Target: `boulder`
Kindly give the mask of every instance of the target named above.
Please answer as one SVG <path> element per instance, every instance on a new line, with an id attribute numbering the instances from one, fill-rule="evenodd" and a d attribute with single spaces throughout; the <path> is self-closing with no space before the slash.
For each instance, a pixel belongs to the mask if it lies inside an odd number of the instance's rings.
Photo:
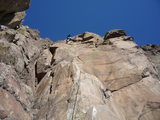
<path id="1" fill-rule="evenodd" d="M 5 25 L 11 28 L 15 28 L 14 29 L 18 27 L 23 19 L 24 19 L 25 15 L 25 13 L 23 11 L 29 8 L 30 2 L 30 0 L 23 0 L 25 1 L 19 0 L 13 0 L 15 1 L 9 0 L 0 0 L 0 25 Z"/>
<path id="2" fill-rule="evenodd" d="M 0 19 L 0 24 L 5 25 L 11 28 L 17 29 L 26 15 L 25 12 L 17 12 L 13 14 L 12 12 L 10 15 L 10 13 L 3 16 L 4 17 Z"/>
<path id="3" fill-rule="evenodd" d="M 106 40 L 110 38 L 114 38 L 124 36 L 126 36 L 126 32 L 125 34 L 124 30 L 120 29 L 114 29 L 116 30 L 112 30 L 106 33 L 104 37 L 105 41 Z"/>
<path id="4" fill-rule="evenodd" d="M 20 0 L 13 0 L 15 1 L 7 0 L 0 0 L 0 4 L 1 8 L 0 6 L 0 11 L 6 13 L 10 13 L 23 11 L 29 8 L 30 2 L 30 0 L 22 0 L 24 1 Z"/>

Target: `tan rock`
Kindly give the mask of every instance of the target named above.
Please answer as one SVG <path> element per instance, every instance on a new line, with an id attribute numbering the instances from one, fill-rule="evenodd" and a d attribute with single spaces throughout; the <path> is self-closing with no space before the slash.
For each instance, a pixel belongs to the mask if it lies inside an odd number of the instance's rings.
<path id="1" fill-rule="evenodd" d="M 20 114 L 21 114 L 20 118 L 26 120 L 29 118 L 37 120 L 160 120 L 160 84 L 157 70 L 149 58 L 145 54 L 145 52 L 134 43 L 132 37 L 126 36 L 124 32 L 120 31 L 113 31 L 109 33 L 110 35 L 105 39 L 96 34 L 87 32 L 76 36 L 67 44 L 63 40 L 52 44 L 46 39 L 43 40 L 38 37 L 38 32 L 30 30 L 29 28 L 24 26 L 15 31 L 8 28 L 3 29 L 0 33 L 0 42 L 2 47 L 0 49 L 0 59 L 2 63 L 0 67 L 0 85 L 2 93 L 8 95 L 8 99 L 3 97 L 3 101 L 8 102 L 3 105 L 0 98 L 0 103 L 3 107 L 2 111 L 0 106 L 0 117 L 10 119 L 7 113 L 13 111 L 13 104 L 16 108 L 14 113 L 11 114 L 13 118 Z M 19 91 L 17 95 L 23 99 L 19 100 L 11 91 L 15 92 Z M 9 87 L 5 89 L 4 84 L 7 84 Z M 20 113 L 15 112 L 23 108 Z M 7 106 L 12 106 L 9 110 Z M 26 105 L 27 110 L 22 103 Z M 13 60 L 13 63 L 9 62 Z"/>
<path id="2" fill-rule="evenodd" d="M 16 99 L 9 93 L 1 88 L 0 89 L 0 117 L 1 117 L 0 119 L 4 119 L 6 118 L 10 119 L 23 120 L 31 120 L 31 116 L 27 113 L 24 110 L 18 101 L 16 101 Z"/>
<path id="3" fill-rule="evenodd" d="M 91 48 L 85 45 L 87 44 L 82 44 L 78 41 L 74 44 L 56 43 L 51 47 L 56 48 L 54 55 L 55 62 L 56 66 L 63 65 L 62 70 L 67 65 L 73 65 L 72 78 L 73 84 L 71 88 L 69 88 L 71 98 L 69 99 L 68 104 L 68 108 L 64 107 L 64 102 L 67 106 L 66 99 L 61 99 L 61 102 L 58 104 L 54 102 L 52 103 L 58 108 L 64 112 L 57 112 L 60 114 L 55 114 L 52 112 L 45 113 L 48 117 L 48 119 L 57 119 L 57 120 L 66 118 L 66 112 L 67 114 L 67 119 L 80 120 L 104 120 L 108 119 L 113 120 L 119 119 L 124 120 L 128 119 L 133 120 L 143 119 L 150 120 L 154 119 L 156 113 L 156 119 L 160 118 L 159 117 L 158 112 L 159 107 L 160 85 L 159 81 L 157 77 L 157 73 L 152 64 L 144 54 L 144 52 L 136 47 L 137 45 L 130 40 L 126 37 L 116 37 L 109 40 L 114 43 L 111 45 L 101 45 L 97 48 L 93 47 Z M 155 112 L 145 113 L 144 106 L 148 105 L 148 101 L 152 103 L 156 106 Z M 62 90 L 57 88 L 56 90 L 61 97 L 64 92 L 62 88 Z M 57 80 L 61 80 L 63 71 L 59 73 L 61 73 Z M 62 79 L 69 79 L 66 75 Z M 53 111 L 53 107 L 45 109 L 50 109 Z M 58 75 L 56 71 L 54 71 L 54 74 Z M 58 109 L 54 109 L 54 111 L 58 111 Z M 57 116 L 64 116 L 61 118 Z M 53 98 L 55 96 L 53 93 Z M 69 95 L 65 95 L 66 97 Z M 93 112 L 98 111 L 95 113 Z M 151 115 L 148 117 L 146 116 Z M 63 107 L 60 106 L 63 105 Z"/>
<path id="4" fill-rule="evenodd" d="M 46 70 L 51 66 L 53 58 L 52 59 L 52 55 L 50 51 L 48 50 L 50 49 L 45 49 L 41 54 L 41 55 L 38 59 L 36 63 L 36 72 L 38 79 L 39 82 L 41 78 L 43 78 L 47 71 Z"/>
<path id="5" fill-rule="evenodd" d="M 0 63 L 0 86 L 6 90 L 15 97 L 17 101 L 18 101 L 23 105 L 24 109 L 27 109 L 31 107 L 27 94 L 26 94 L 24 89 L 21 87 L 21 83 L 20 79 L 19 79 L 17 74 L 12 67 L 9 66 L 2 63 Z"/>
<path id="6" fill-rule="evenodd" d="M 144 45 L 146 46 L 141 46 L 141 47 L 145 52 L 145 53 L 153 63 L 155 66 L 159 74 L 160 77 L 160 45 Z"/>
<path id="7" fill-rule="evenodd" d="M 103 39 L 103 38 L 96 34 L 90 32 L 87 32 L 83 33 L 74 37 L 73 37 L 71 41 L 74 42 L 76 42 L 77 44 L 77 42 L 82 44 L 93 45 L 95 47 L 96 47 L 100 44 L 102 44 L 104 40 Z"/>

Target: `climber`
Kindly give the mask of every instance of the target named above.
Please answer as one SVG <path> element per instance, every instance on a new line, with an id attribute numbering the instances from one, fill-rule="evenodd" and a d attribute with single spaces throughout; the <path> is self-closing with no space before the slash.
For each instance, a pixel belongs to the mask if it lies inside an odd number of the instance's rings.
<path id="1" fill-rule="evenodd" d="M 68 35 L 67 36 L 66 43 L 67 45 L 69 41 L 73 40 L 70 34 Z"/>

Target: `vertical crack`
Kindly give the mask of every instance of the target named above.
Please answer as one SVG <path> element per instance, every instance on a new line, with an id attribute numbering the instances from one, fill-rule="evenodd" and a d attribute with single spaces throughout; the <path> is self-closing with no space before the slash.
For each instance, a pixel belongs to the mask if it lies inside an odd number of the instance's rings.
<path id="1" fill-rule="evenodd" d="M 74 77 L 76 78 L 72 78 L 73 80 L 71 81 L 75 82 L 73 85 L 72 90 L 71 90 L 69 99 L 67 100 L 68 104 L 68 111 L 67 120 L 75 120 L 76 110 L 78 98 L 78 95 L 80 87 L 80 82 L 81 72 L 77 67 L 75 64 L 76 70 L 76 72 Z"/>
<path id="2" fill-rule="evenodd" d="M 75 96 L 76 96 L 75 99 L 73 107 L 72 119 L 70 120 L 74 120 L 76 108 L 78 97 L 79 87 L 80 87 L 79 83 L 80 79 L 76 84 L 77 88 Z"/>
<path id="3" fill-rule="evenodd" d="M 104 103 L 107 103 L 107 100 L 111 98 L 110 97 L 112 93 L 109 89 L 104 89 L 106 90 L 102 90 L 102 91 L 104 98 Z"/>
<path id="4" fill-rule="evenodd" d="M 54 73 L 51 73 L 52 79 L 50 86 L 50 94 L 52 94 L 53 88 L 53 81 Z"/>

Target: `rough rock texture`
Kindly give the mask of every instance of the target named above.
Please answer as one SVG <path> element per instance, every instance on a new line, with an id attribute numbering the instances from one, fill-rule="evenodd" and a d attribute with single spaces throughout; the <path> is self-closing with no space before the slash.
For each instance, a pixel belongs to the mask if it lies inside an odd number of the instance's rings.
<path id="1" fill-rule="evenodd" d="M 36 61 L 46 48 L 51 44 L 53 44 L 47 39 L 42 39 L 38 37 L 39 32 L 36 31 L 31 29 L 26 26 L 22 26 L 22 27 L 16 30 L 3 26 L 1 26 L 0 35 L 0 119 L 11 120 L 32 120 L 34 116 L 33 117 L 34 110 L 32 110 L 32 109 L 34 102 L 35 88 L 37 84 L 36 69 L 35 71 Z"/>
<path id="2" fill-rule="evenodd" d="M 114 32 L 108 32 L 106 36 L 113 36 L 111 37 L 103 38 L 96 34 L 87 32 L 73 37 L 73 40 L 68 42 L 68 44 L 64 41 L 53 43 L 46 39 L 39 38 L 39 32 L 31 29 L 26 26 L 21 26 L 17 31 L 4 26 L 1 26 L 0 35 L 0 119 L 9 120 L 15 119 L 16 120 L 160 120 L 160 83 L 157 70 L 155 66 L 147 56 L 145 52 L 133 42 L 133 38 L 125 34 L 121 34 L 121 31 L 116 31 L 116 37 Z"/>
<path id="3" fill-rule="evenodd" d="M 133 37 L 127 36 L 123 30 L 112 30 L 106 33 L 104 38 L 96 34 L 88 32 L 75 36 L 69 41 L 61 41 L 54 43 L 47 39 L 40 39 L 38 30 L 33 30 L 26 26 L 20 26 L 20 24 L 25 15 L 22 11 L 26 10 L 29 6 L 30 0 L 0 0 L 0 25 L 0 38 L 0 120 L 160 120 L 160 80 L 159 76 L 160 72 L 160 47 L 155 45 L 150 45 L 142 47 L 137 46 L 137 44 L 133 42 Z"/>
<path id="4" fill-rule="evenodd" d="M 116 30 L 112 30 L 108 32 L 107 32 L 104 38 L 106 40 L 110 38 L 121 37 L 122 36 L 126 36 L 125 32 L 123 31 L 125 30 L 118 29 L 114 29 Z"/>
<path id="5" fill-rule="evenodd" d="M 20 25 L 21 22 L 25 16 L 25 13 L 23 11 L 29 8 L 30 2 L 30 0 L 0 0 L 0 23 L 1 25 L 5 25 L 11 28 L 15 28 Z"/>
<path id="6" fill-rule="evenodd" d="M 160 45 L 146 45 L 141 47 L 145 52 L 145 54 L 150 58 L 151 62 L 153 62 L 155 64 L 159 74 L 160 76 Z"/>

